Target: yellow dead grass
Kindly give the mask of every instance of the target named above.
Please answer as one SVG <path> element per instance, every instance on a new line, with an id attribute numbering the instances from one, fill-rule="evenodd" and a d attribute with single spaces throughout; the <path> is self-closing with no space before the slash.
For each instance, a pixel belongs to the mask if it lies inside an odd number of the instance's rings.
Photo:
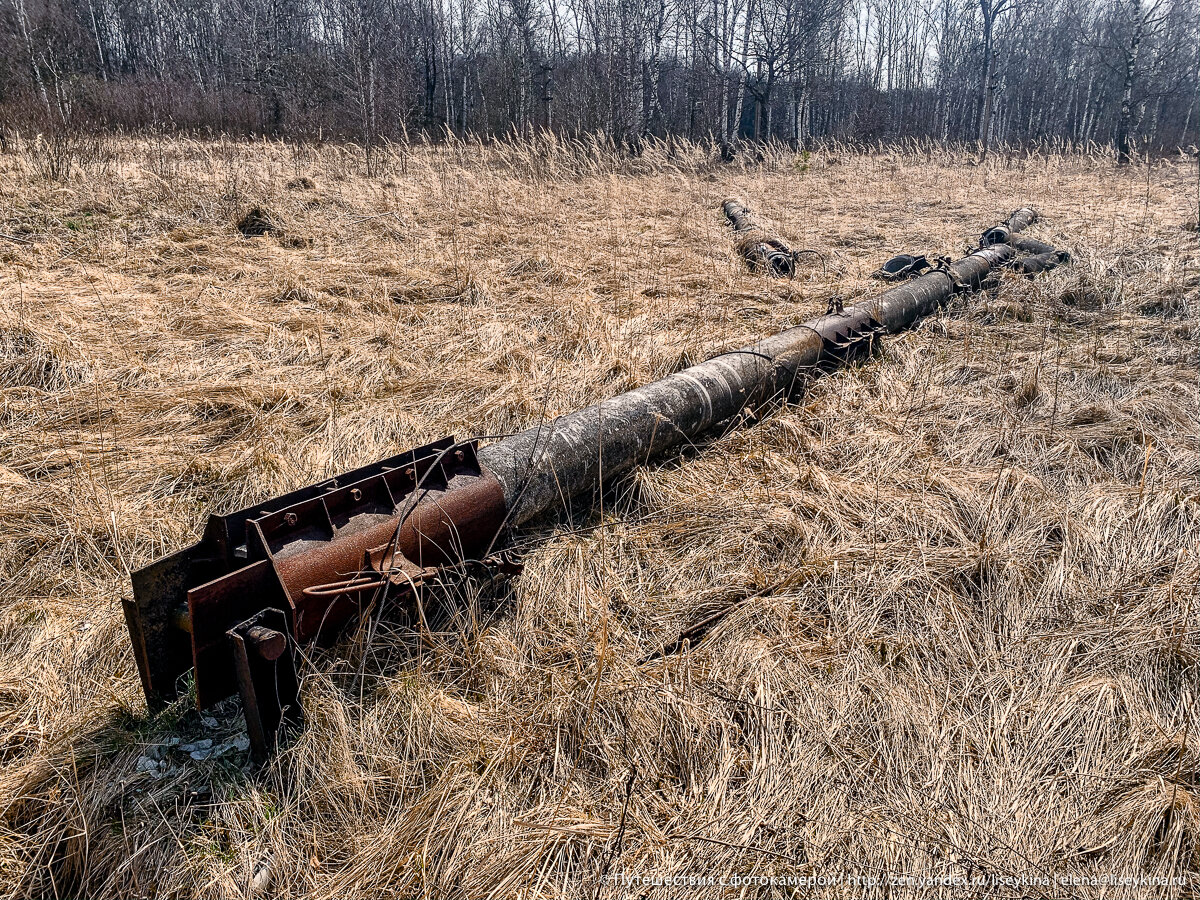
<path id="1" fill-rule="evenodd" d="M 723 167 L 694 147 L 622 161 L 602 148 L 544 140 L 499 147 L 391 148 L 365 173 L 355 148 L 167 140 L 113 142 L 103 167 L 65 186 L 38 181 L 26 156 L 0 156 L 0 835 L 2 896 L 627 896 L 618 876 L 803 875 L 1185 876 L 1193 886 L 1200 864 L 1197 584 L 1200 567 L 1200 404 L 1197 389 L 1200 253 L 1194 231 L 1194 171 L 1175 161 L 1121 171 L 1102 158 L 1037 156 L 971 166 L 952 154 L 770 153 L 762 164 Z M 208 511 L 233 508 L 442 435 L 500 435 L 624 390 L 881 288 L 866 277 L 886 257 L 901 250 L 955 254 L 998 215 L 1028 203 L 1046 216 L 1032 233 L 1073 251 L 1076 264 L 1035 281 L 1014 279 L 890 342 L 879 360 L 820 382 L 801 403 L 629 477 L 604 505 L 527 535 L 527 570 L 499 600 L 468 586 L 438 599 L 425 636 L 387 619 L 305 666 L 306 731 L 261 777 L 247 773 L 240 752 L 195 761 L 168 740 L 225 739 L 241 729 L 233 703 L 206 725 L 184 702 L 148 720 L 118 607 L 132 569 L 195 538 Z M 744 273 L 718 204 L 740 194 L 805 255 L 791 283 Z M 643 663 L 693 622 L 731 610 L 696 647 Z M 269 211 L 277 232 L 247 240 L 233 226 L 255 204 Z M 1182 892 L 1141 886 L 1131 896 Z"/>

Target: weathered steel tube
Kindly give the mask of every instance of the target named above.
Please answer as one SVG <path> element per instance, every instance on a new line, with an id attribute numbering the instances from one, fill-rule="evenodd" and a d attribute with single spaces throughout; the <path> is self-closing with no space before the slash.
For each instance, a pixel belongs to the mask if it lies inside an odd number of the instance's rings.
<path id="1" fill-rule="evenodd" d="M 815 374 L 867 353 L 877 334 L 902 332 L 962 289 L 976 287 L 994 269 L 1010 262 L 1016 253 L 1007 242 L 995 242 L 961 259 L 841 312 L 832 312 L 758 342 L 720 355 L 661 380 L 527 430 L 481 449 L 478 462 L 495 476 L 503 489 L 510 527 L 521 524 L 553 508 L 567 506 L 573 496 L 593 490 L 656 455 L 700 435 L 752 405 L 777 396 L 791 395 Z M 1037 217 L 1030 209 L 1016 211 L 1002 226 L 1007 236 L 1030 225 Z"/>
<path id="2" fill-rule="evenodd" d="M 1007 243 L 1020 253 L 1031 254 L 1043 254 L 1052 252 L 1056 252 L 1056 248 L 1049 244 L 1039 240 L 1022 236 L 1012 235 Z"/>
<path id="3" fill-rule="evenodd" d="M 1070 260 L 1068 252 L 1052 249 L 1048 251 L 1018 258 L 1013 264 L 1013 268 L 1022 274 L 1033 275 L 1056 267 Z"/>
<path id="4" fill-rule="evenodd" d="M 1009 244 L 1014 234 L 1027 228 L 1037 220 L 1036 212 L 1026 207 L 1015 211 L 1003 222 L 985 231 L 980 239 L 980 247 L 987 247 L 996 244 Z"/>
<path id="5" fill-rule="evenodd" d="M 504 491 L 510 525 L 518 525 L 554 507 L 566 505 L 574 495 L 602 486 L 606 477 L 614 477 L 733 416 L 744 407 L 788 388 L 823 357 L 822 335 L 810 326 L 800 326 L 742 349 L 719 356 L 651 384 L 528 430 L 480 450 L 480 463 L 498 479 Z"/>

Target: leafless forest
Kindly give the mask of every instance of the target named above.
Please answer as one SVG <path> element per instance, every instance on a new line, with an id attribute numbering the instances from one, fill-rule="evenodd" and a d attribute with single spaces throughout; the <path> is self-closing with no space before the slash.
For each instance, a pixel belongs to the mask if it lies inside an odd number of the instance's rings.
<path id="1" fill-rule="evenodd" d="M 821 137 L 864 143 L 907 138 L 990 144 L 1112 145 L 1123 156 L 1140 143 L 1168 151 L 1197 142 L 1198 6 L 1190 0 L 510 0 L 0 0 L 0 113 L 10 128 L 51 132 L 113 126 L 352 140 L 369 147 L 404 135 L 499 134 L 546 129 L 573 136 L 599 132 L 637 153 L 648 136 L 712 140 L 727 151 L 740 140 L 780 139 L 807 146 Z"/>
<path id="2" fill-rule="evenodd" d="M 0 900 L 91 898 L 795 898 L 1000 897 L 1197 898 L 1200 872 L 1200 3 L 1173 0 L 0 0 Z M 429 561 L 422 511 L 445 502 L 456 555 Z M 345 627 L 300 629 L 313 610 Z M 688 889 L 692 877 L 754 880 Z M 885 286 L 896 259 L 916 278 Z"/>

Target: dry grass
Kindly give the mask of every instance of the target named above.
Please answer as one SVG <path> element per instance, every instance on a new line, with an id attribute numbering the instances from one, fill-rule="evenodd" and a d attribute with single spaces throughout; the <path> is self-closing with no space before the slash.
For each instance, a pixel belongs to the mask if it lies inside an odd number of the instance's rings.
<path id="1" fill-rule="evenodd" d="M 1200 405 L 1197 394 L 1200 252 L 1194 232 L 1194 171 L 1172 162 L 1120 172 L 1100 158 L 1035 157 L 968 166 L 953 156 L 771 153 L 761 164 L 721 166 L 696 149 L 622 162 L 600 147 L 551 145 L 392 149 L 366 173 L 354 149 L 169 141 L 112 144 L 82 179 L 47 183 L 25 155 L 0 156 L 0 579 L 0 896 L 676 896 L 678 889 L 629 890 L 601 876 L 804 874 L 1184 875 L 1190 887 L 1118 889 L 1116 895 L 1191 894 L 1200 879 L 1200 608 Z M 1075 265 L 1035 281 L 1006 278 L 999 289 L 893 340 L 877 361 L 821 381 L 803 402 L 629 478 L 604 507 L 530 535 L 526 570 L 507 597 L 448 595 L 427 636 L 384 622 L 306 667 L 307 731 L 260 776 L 240 751 L 196 762 L 168 739 L 228 738 L 242 729 L 232 704 L 205 726 L 185 702 L 147 719 L 118 605 L 131 569 L 195 538 L 205 516 L 443 435 L 499 434 L 621 391 L 879 288 L 866 277 L 894 251 L 955 252 L 1001 213 L 1028 202 L 1047 216 L 1032 233 L 1070 248 Z M 740 194 L 805 255 L 792 283 L 745 274 L 718 204 Z M 729 612 L 696 646 L 639 664 L 694 623 L 727 608 Z M 269 215 L 270 234 L 245 239 L 234 226 L 255 205 Z M 729 895 L 790 896 L 790 889 L 755 887 Z M 999 894 L 1064 894 L 1028 886 Z"/>

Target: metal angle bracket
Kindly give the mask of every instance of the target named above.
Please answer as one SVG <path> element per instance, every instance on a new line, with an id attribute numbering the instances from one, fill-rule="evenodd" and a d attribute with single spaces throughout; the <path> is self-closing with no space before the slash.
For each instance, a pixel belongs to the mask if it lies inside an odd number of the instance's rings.
<path id="1" fill-rule="evenodd" d="M 891 281 L 899 281 L 914 277 L 929 269 L 932 265 L 925 255 L 899 254 L 886 261 L 872 276 L 878 280 Z"/>
<path id="2" fill-rule="evenodd" d="M 239 690 L 227 633 L 265 609 L 279 610 L 287 618 L 283 631 L 300 642 L 333 638 L 342 625 L 359 613 L 378 585 L 379 574 L 411 576 L 486 549 L 504 521 L 503 495 L 497 481 L 478 467 L 475 442 L 457 443 L 450 437 L 235 512 L 210 518 L 202 541 L 133 573 L 133 597 L 123 603 L 143 687 L 152 706 L 173 700 L 180 692 L 180 676 L 193 669 L 198 707 L 205 708 Z M 371 571 L 371 551 L 389 551 L 387 565 Z"/>
<path id="3" fill-rule="evenodd" d="M 294 641 L 289 632 L 288 616 L 280 609 L 266 608 L 225 632 L 230 645 L 252 753 L 258 761 L 266 761 L 280 741 L 281 733 L 287 726 L 299 726 L 302 722 L 302 708 L 299 701 Z"/>
<path id="4" fill-rule="evenodd" d="M 818 319 L 813 328 L 821 338 L 823 343 L 820 366 L 824 369 L 829 370 L 866 359 L 876 348 L 880 336 L 888 329 L 869 312 L 857 307 L 854 311 L 846 310 L 830 312 Z"/>

